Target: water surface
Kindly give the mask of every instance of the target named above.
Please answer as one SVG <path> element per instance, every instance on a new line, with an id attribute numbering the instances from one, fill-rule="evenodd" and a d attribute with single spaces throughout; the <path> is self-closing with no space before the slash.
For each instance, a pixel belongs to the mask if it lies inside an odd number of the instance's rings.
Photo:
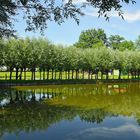
<path id="1" fill-rule="evenodd" d="M 119 84 L 115 84 L 108 84 L 86 85 L 74 85 L 52 86 L 15 87 L 13 88 L 1 88 L 0 91 L 0 140 L 55 140 L 92 140 L 96 139 L 101 140 L 133 140 L 140 140 L 140 83 L 131 83 Z"/>

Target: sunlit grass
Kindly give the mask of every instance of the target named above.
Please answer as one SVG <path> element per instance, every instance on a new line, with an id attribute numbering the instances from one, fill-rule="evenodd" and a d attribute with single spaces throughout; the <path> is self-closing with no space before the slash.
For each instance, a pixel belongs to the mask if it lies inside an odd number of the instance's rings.
<path id="1" fill-rule="evenodd" d="M 41 73 L 37 71 L 36 73 L 35 71 L 35 80 L 44 80 L 47 79 L 47 72 L 43 73 L 42 71 Z M 10 72 L 0 72 L 0 80 L 9 80 L 10 78 Z M 118 79 L 118 73 L 116 69 L 114 72 L 114 75 L 109 73 L 109 79 Z M 28 71 L 27 73 L 26 71 L 26 80 L 31 80 L 32 74 L 32 73 Z M 68 72 L 62 72 L 62 79 L 68 79 Z M 57 72 L 55 73 L 54 71 L 53 75 L 53 79 L 59 79 L 59 72 Z M 16 78 L 16 72 L 14 72 L 16 71 L 12 72 L 12 80 L 15 80 Z M 121 79 L 128 79 L 128 75 L 121 75 Z M 78 80 L 79 79 L 83 79 L 83 75 L 81 71 L 79 74 Z M 84 74 L 84 79 L 88 79 L 88 74 L 86 71 Z M 52 71 L 50 71 L 49 74 L 49 79 L 52 79 Z M 98 75 L 98 79 L 101 79 L 101 74 L 99 71 Z M 76 72 L 74 72 L 73 77 L 73 79 L 76 79 Z M 91 79 L 95 79 L 95 74 L 91 75 L 93 76 L 90 76 Z M 22 80 L 24 80 L 24 71 L 22 74 Z M 72 79 L 72 72 L 70 72 L 70 79 Z M 106 79 L 106 75 L 103 75 L 103 79 Z M 130 79 L 133 77 L 129 76 L 129 80 Z M 20 75 L 20 71 L 19 74 L 17 75 Z M 43 78 L 44 76 L 44 79 Z"/>

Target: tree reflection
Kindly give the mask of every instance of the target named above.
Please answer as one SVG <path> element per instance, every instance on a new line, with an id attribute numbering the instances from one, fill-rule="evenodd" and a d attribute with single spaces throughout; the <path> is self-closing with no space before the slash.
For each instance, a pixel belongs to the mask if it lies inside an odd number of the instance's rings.
<path id="1" fill-rule="evenodd" d="M 104 84 L 106 85 L 98 84 L 100 85 L 65 86 L 61 86 L 39 87 L 36 88 L 32 87 L 23 89 L 20 87 L 17 89 L 6 89 L 8 90 L 2 89 L 0 91 L 0 136 L 3 136 L 4 133 L 17 133 L 21 131 L 30 132 L 37 130 L 41 130 L 48 129 L 52 125 L 64 120 L 72 121 L 77 115 L 83 121 L 94 123 L 102 123 L 105 117 L 109 117 L 117 115 L 130 116 L 135 116 L 139 125 L 140 116 L 139 111 L 140 113 L 140 93 L 139 95 L 140 88 L 139 84 L 125 84 L 127 85 L 119 84 L 121 85 L 113 84 Z"/>

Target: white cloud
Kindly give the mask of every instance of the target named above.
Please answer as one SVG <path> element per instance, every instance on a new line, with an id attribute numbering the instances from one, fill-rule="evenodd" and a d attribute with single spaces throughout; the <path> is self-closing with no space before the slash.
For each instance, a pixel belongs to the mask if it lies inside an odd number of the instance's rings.
<path id="1" fill-rule="evenodd" d="M 124 19 L 129 22 L 131 22 L 140 21 L 140 10 L 133 12 L 125 12 L 123 15 Z M 98 17 L 98 15 L 97 10 L 89 10 L 91 11 L 86 11 L 85 14 L 89 16 Z M 113 17 L 119 17 L 120 18 L 116 12 L 112 12 L 108 14 L 110 15 L 108 16 Z"/>
<path id="2" fill-rule="evenodd" d="M 68 140 L 76 140 L 77 136 L 79 139 L 79 137 L 81 138 L 82 136 L 82 140 L 88 139 L 92 139 L 97 138 L 95 139 L 102 138 L 108 139 L 112 139 L 116 138 L 119 139 L 123 138 L 122 139 L 132 135 L 133 137 L 133 135 L 138 137 L 139 139 L 140 137 L 140 127 L 138 125 L 130 124 L 124 124 L 124 125 L 116 127 L 116 128 L 103 127 L 91 128 L 85 129 L 75 134 L 74 132 L 70 137 L 72 138 Z"/>
<path id="3" fill-rule="evenodd" d="M 112 137 L 117 136 L 122 134 L 122 135 L 126 133 L 130 133 L 132 132 L 136 134 L 136 135 L 140 137 L 140 127 L 136 125 L 131 124 L 128 124 L 124 125 L 114 128 L 103 127 L 99 128 L 93 128 L 87 129 L 83 131 L 79 132 L 82 134 L 88 134 L 92 136 L 92 135 L 97 136 L 101 136 L 101 135 L 106 137 L 110 137 L 110 136 Z"/>
<path id="4" fill-rule="evenodd" d="M 124 18 L 129 21 L 133 22 L 134 21 L 139 21 L 140 19 L 140 10 L 132 13 L 124 13 Z"/>

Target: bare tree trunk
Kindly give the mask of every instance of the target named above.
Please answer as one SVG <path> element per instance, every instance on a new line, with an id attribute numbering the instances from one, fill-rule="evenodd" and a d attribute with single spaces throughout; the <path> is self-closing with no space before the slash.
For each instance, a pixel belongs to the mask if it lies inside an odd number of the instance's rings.
<path id="1" fill-rule="evenodd" d="M 82 79 L 84 79 L 84 69 L 82 72 Z"/>
<path id="2" fill-rule="evenodd" d="M 33 80 L 34 74 L 33 76 L 33 71 L 31 71 L 32 75 L 31 73 L 31 80 Z"/>
<path id="3" fill-rule="evenodd" d="M 121 72 L 122 72 L 120 68 L 119 73 L 119 75 L 118 79 L 121 79 Z"/>
<path id="4" fill-rule="evenodd" d="M 128 71 L 128 80 L 129 78 L 129 69 Z"/>
<path id="5" fill-rule="evenodd" d="M 68 70 L 68 79 L 70 79 L 70 70 Z"/>
<path id="6" fill-rule="evenodd" d="M 56 79 L 57 71 L 55 69 L 54 74 L 54 79 Z"/>
<path id="7" fill-rule="evenodd" d="M 52 81 L 54 79 L 53 75 L 54 71 L 52 68 Z"/>
<path id="8" fill-rule="evenodd" d="M 19 68 L 16 68 L 16 80 L 18 80 L 18 72 Z"/>
<path id="9" fill-rule="evenodd" d="M 34 81 L 36 78 L 35 72 L 36 72 L 34 68 Z"/>
<path id="10" fill-rule="evenodd" d="M 138 79 L 140 79 L 140 71 L 138 69 Z"/>
<path id="11" fill-rule="evenodd" d="M 59 79 L 58 77 L 59 81 L 61 76 L 61 71 L 59 71 Z"/>
<path id="12" fill-rule="evenodd" d="M 107 71 L 106 78 L 107 81 L 109 79 L 109 75 Z"/>
<path id="13" fill-rule="evenodd" d="M 90 70 L 88 70 L 88 79 L 90 79 Z"/>
<path id="14" fill-rule="evenodd" d="M 41 73 L 42 75 L 42 71 L 40 67 L 39 72 L 40 77 L 39 75 L 40 79 L 39 77 L 40 81 L 42 78 Z"/>
<path id="15" fill-rule="evenodd" d="M 79 69 L 77 72 L 78 77 L 76 78 L 80 79 L 79 74 Z"/>
<path id="16" fill-rule="evenodd" d="M 43 69 L 43 80 L 45 80 L 45 69 Z"/>
<path id="17" fill-rule="evenodd" d="M 12 70 L 10 70 L 10 80 L 12 80 Z"/>
<path id="18" fill-rule="evenodd" d="M 21 68 L 20 77 L 19 76 L 20 80 L 22 80 L 22 78 L 23 68 Z"/>
<path id="19" fill-rule="evenodd" d="M 76 70 L 76 79 L 78 79 L 78 70 Z"/>
<path id="20" fill-rule="evenodd" d="M 72 79 L 74 79 L 74 70 L 72 70 Z"/>
<path id="21" fill-rule="evenodd" d="M 24 80 L 26 80 L 26 68 L 24 68 Z"/>
<path id="22" fill-rule="evenodd" d="M 47 80 L 49 80 L 49 70 L 47 70 Z"/>
<path id="23" fill-rule="evenodd" d="M 103 71 L 101 71 L 101 79 L 103 79 Z"/>

